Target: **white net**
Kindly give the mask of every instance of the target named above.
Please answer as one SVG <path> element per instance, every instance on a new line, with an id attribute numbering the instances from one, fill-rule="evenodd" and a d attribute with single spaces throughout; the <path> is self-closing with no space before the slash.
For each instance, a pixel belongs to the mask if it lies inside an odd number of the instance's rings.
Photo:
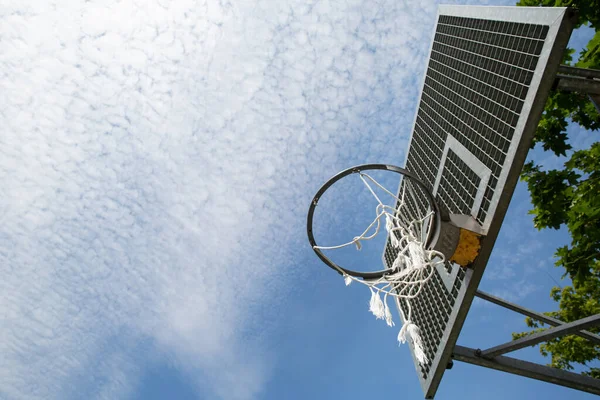
<path id="1" fill-rule="evenodd" d="M 347 286 L 355 281 L 368 287 L 371 292 L 369 309 L 377 319 L 385 320 L 390 327 L 395 326 L 388 302 L 388 297 L 395 298 L 397 302 L 406 301 L 406 314 L 398 307 L 404 323 L 398 334 L 398 343 L 404 343 L 410 339 L 417 359 L 422 364 L 428 362 L 418 328 L 411 320 L 412 309 L 411 300 L 418 296 L 424 286 L 431 278 L 437 265 L 444 263 L 444 257 L 440 252 L 426 249 L 426 243 L 433 225 L 434 211 L 429 207 L 418 206 L 426 203 L 422 198 L 422 190 L 408 178 L 403 179 L 398 196 L 389 191 L 368 174 L 361 172 L 359 177 L 377 201 L 376 214 L 374 219 L 361 235 L 354 237 L 352 241 L 336 246 L 314 246 L 322 250 L 332 250 L 354 245 L 360 250 L 362 241 L 374 239 L 380 231 L 383 218 L 390 243 L 398 252 L 393 264 L 382 277 L 375 279 L 364 279 L 349 275 L 340 269 Z M 397 206 L 392 207 L 383 203 L 370 184 L 377 186 L 387 194 L 393 196 Z"/>

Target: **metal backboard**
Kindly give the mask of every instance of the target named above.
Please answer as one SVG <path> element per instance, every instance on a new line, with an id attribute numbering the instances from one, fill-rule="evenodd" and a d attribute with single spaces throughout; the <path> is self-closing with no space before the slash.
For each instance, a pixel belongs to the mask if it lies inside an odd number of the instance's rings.
<path id="1" fill-rule="evenodd" d="M 468 270 L 449 263 L 439 268 L 418 298 L 413 301 L 413 321 L 420 327 L 429 362 L 422 365 L 413 357 L 426 399 L 433 398 L 446 368 L 497 237 L 565 48 L 571 34 L 574 16 L 571 10 L 562 8 L 487 7 L 482 6 L 440 6 L 432 46 L 405 165 L 408 169 L 429 185 L 439 203 L 445 206 L 451 213 L 470 214 L 482 225 L 487 234 L 481 244 L 480 254 Z M 396 256 L 388 241 L 383 256 L 384 262 L 389 267 Z M 407 307 L 401 301 L 399 307 Z"/>

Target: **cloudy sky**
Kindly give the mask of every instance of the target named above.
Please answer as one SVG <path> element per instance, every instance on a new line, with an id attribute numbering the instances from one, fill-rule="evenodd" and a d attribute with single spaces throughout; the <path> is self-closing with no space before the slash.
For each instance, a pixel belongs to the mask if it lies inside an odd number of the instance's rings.
<path id="1" fill-rule="evenodd" d="M 367 296 L 361 288 L 345 287 L 339 277 L 321 265 L 306 242 L 305 215 L 312 196 L 323 181 L 339 170 L 364 162 L 403 163 L 436 15 L 437 3 L 408 1 L 186 0 L 57 1 L 9 0 L 0 6 L 0 182 L 3 188 L 0 215 L 0 399 L 307 399 L 422 398 L 421 391 L 407 347 L 397 347 L 396 331 L 375 320 L 366 310 Z M 547 294 L 562 272 L 552 267 L 554 249 L 568 240 L 563 232 L 536 233 L 532 226 L 526 189 L 519 187 L 481 288 L 542 311 L 554 307 Z M 484 389 L 488 399 L 542 395 L 547 399 L 586 399 L 590 395 L 458 364 L 443 379 L 438 398 L 480 399 Z M 510 333 L 523 328 L 522 318 L 476 301 L 458 343 L 480 348 L 510 340 Z M 543 363 L 534 349 L 519 353 Z M 547 166 L 558 162 L 539 153 Z"/>

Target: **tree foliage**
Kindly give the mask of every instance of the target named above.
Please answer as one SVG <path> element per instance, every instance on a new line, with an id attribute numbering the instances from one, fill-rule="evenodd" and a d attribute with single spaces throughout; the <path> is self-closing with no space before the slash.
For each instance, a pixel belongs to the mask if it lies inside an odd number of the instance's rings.
<path id="1" fill-rule="evenodd" d="M 527 183 L 533 206 L 534 226 L 539 229 L 566 227 L 571 237 L 571 245 L 558 248 L 555 254 L 557 266 L 566 269 L 563 277 L 570 276 L 572 284 L 563 288 L 555 287 L 551 290 L 551 296 L 558 304 L 560 310 L 544 313 L 568 323 L 600 312 L 600 142 L 595 142 L 587 149 L 572 151 L 567 130 L 570 123 L 575 123 L 588 130 L 584 134 L 593 135 L 600 127 L 600 117 L 595 107 L 586 94 L 557 91 L 550 95 L 535 135 L 533 146 L 538 145 L 558 156 L 567 158 L 563 168 L 547 170 L 533 162 L 526 163 L 520 178 Z M 583 373 L 600 379 L 600 368 L 589 367 L 589 362 L 600 359 L 600 346 L 576 335 L 569 335 L 554 339 L 540 346 L 540 352 L 545 356 L 551 356 L 551 366 L 568 370 L 574 369 L 574 363 L 588 367 Z M 527 6 L 571 6 L 579 12 L 576 27 L 587 25 L 595 30 L 595 34 L 586 47 L 580 54 L 575 66 L 585 68 L 600 69 L 600 0 L 522 0 L 516 5 Z M 527 332 L 512 334 L 515 339 L 546 329 L 542 323 L 526 318 L 527 327 L 534 329 Z M 573 50 L 568 48 L 564 58 L 564 63 L 573 65 Z M 599 328 L 589 330 L 598 333 Z"/>
<path id="2" fill-rule="evenodd" d="M 531 162 L 525 165 L 521 178 L 527 182 L 534 208 L 531 212 L 534 216 L 534 224 L 538 229 L 549 228 L 558 229 L 565 224 L 572 238 L 571 246 L 563 246 L 556 251 L 557 260 L 556 264 L 565 268 L 576 285 L 582 283 L 587 279 L 593 279 L 592 271 L 600 256 L 600 142 L 596 142 L 588 149 L 574 152 L 562 170 L 556 170 L 543 171 L 540 166 Z"/>
<path id="3" fill-rule="evenodd" d="M 592 274 L 595 278 L 586 280 L 578 287 L 568 286 L 563 288 L 555 287 L 551 290 L 551 296 L 559 305 L 559 310 L 543 314 L 567 322 L 571 322 L 592 315 L 600 313 L 600 263 L 596 262 Z M 586 367 L 589 362 L 600 359 L 600 346 L 586 339 L 576 335 L 570 335 L 554 339 L 540 345 L 540 351 L 542 355 L 551 357 L 550 366 L 557 368 L 568 370 L 574 369 L 573 364 L 580 364 Z M 546 329 L 543 324 L 528 317 L 526 321 L 528 327 L 535 329 L 526 332 L 512 334 L 514 340 Z M 600 368 L 591 367 L 582 373 L 600 379 Z M 588 330 L 594 333 L 600 333 L 600 329 L 596 327 Z"/>

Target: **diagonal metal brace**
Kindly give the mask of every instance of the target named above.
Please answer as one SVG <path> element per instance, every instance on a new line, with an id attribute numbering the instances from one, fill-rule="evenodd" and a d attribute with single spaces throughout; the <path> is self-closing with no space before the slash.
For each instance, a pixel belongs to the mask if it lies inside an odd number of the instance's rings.
<path id="1" fill-rule="evenodd" d="M 593 79 L 593 78 L 600 79 L 600 70 L 596 69 L 591 69 L 575 67 L 567 65 L 560 65 L 557 72 L 560 74 L 570 75 Z"/>
<path id="2" fill-rule="evenodd" d="M 600 80 L 596 79 L 573 77 L 565 75 L 556 75 L 556 89 L 561 90 L 568 91 L 572 91 L 584 93 L 594 95 L 600 94 Z"/>
<path id="3" fill-rule="evenodd" d="M 480 356 L 486 358 L 493 358 L 499 355 L 517 350 L 526 347 L 530 346 L 575 332 L 593 326 L 600 325 L 600 314 L 591 316 L 556 327 L 550 328 L 544 331 L 540 332 L 512 341 L 494 347 L 486 350 L 481 351 Z"/>
<path id="4" fill-rule="evenodd" d="M 600 395 L 600 380 L 579 374 L 566 371 L 550 367 L 505 356 L 499 356 L 493 359 L 488 359 L 477 356 L 477 350 L 457 345 L 454 349 L 452 356 L 454 360 L 460 361 L 517 375 L 547 382 L 598 395 Z"/>
<path id="5" fill-rule="evenodd" d="M 478 290 L 475 295 L 475 296 L 505 308 L 516 312 L 552 326 L 559 326 L 566 323 L 558 319 L 547 316 L 510 302 L 482 291 Z M 572 333 L 600 345 L 600 336 L 588 331 L 582 330 L 582 331 Z"/>
<path id="6" fill-rule="evenodd" d="M 554 84 L 554 89 L 559 89 L 565 91 L 573 91 L 587 94 L 589 99 L 594 105 L 598 112 L 600 113 L 600 70 L 574 67 L 566 65 L 562 65 L 558 67 L 558 72 Z"/>

